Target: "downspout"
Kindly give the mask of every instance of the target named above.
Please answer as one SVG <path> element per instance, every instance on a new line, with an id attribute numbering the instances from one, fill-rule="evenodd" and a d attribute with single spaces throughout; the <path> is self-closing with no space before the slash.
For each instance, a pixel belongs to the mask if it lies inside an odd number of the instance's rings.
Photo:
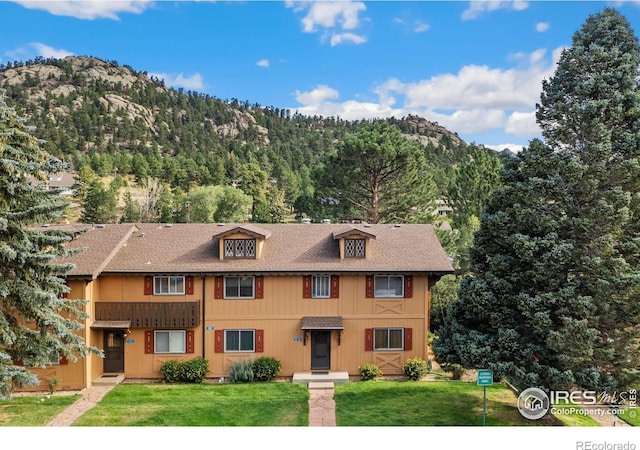
<path id="1" fill-rule="evenodd" d="M 202 327 L 202 357 L 205 358 L 205 353 L 206 338 L 205 315 L 205 304 L 206 300 L 205 293 L 206 292 L 205 287 L 206 283 L 205 282 L 205 276 L 201 272 L 202 288 L 202 305 L 201 309 L 202 313 L 201 321 Z"/>

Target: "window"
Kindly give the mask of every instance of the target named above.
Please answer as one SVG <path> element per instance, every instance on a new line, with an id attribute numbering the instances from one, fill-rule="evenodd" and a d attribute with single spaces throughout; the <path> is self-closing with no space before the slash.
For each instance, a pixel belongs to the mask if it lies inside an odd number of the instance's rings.
<path id="1" fill-rule="evenodd" d="M 256 254 L 256 239 L 224 239 L 224 254 L 225 258 L 255 258 Z"/>
<path id="2" fill-rule="evenodd" d="M 154 295 L 183 295 L 185 292 L 185 276 L 158 276 L 154 278 Z"/>
<path id="3" fill-rule="evenodd" d="M 155 331 L 154 336 L 154 353 L 186 353 L 186 340 L 185 336 L 186 334 L 184 330 L 169 330 L 165 331 Z"/>
<path id="4" fill-rule="evenodd" d="M 375 276 L 374 283 L 374 296 L 376 297 L 389 298 L 404 297 L 404 280 L 402 275 L 391 275 L 385 276 Z"/>
<path id="5" fill-rule="evenodd" d="M 224 330 L 224 346 L 225 352 L 255 352 L 255 330 Z"/>
<path id="6" fill-rule="evenodd" d="M 228 276 L 224 278 L 224 298 L 231 299 L 250 299 L 254 298 L 254 276 Z"/>
<path id="7" fill-rule="evenodd" d="M 360 258 L 365 258 L 365 239 L 345 239 L 345 257 Z"/>
<path id="8" fill-rule="evenodd" d="M 376 328 L 374 331 L 374 350 L 403 350 L 404 346 L 404 328 Z"/>
<path id="9" fill-rule="evenodd" d="M 331 277 L 328 275 L 317 275 L 312 277 L 312 298 L 331 298 Z"/>

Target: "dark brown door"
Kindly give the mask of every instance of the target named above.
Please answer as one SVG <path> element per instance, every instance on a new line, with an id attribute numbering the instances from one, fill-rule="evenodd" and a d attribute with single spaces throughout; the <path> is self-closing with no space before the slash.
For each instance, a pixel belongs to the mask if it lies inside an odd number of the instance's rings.
<path id="1" fill-rule="evenodd" d="M 124 372 L 124 330 L 118 330 L 112 331 L 110 330 L 104 330 L 104 372 L 120 373 Z"/>
<path id="2" fill-rule="evenodd" d="M 324 330 L 311 331 L 311 370 L 330 369 L 330 354 L 331 332 Z"/>

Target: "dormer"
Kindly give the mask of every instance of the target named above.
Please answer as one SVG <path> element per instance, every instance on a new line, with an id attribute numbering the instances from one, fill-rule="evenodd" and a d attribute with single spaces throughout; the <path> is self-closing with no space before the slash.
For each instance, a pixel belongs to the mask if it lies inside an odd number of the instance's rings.
<path id="1" fill-rule="evenodd" d="M 333 232 L 333 236 L 334 240 L 338 240 L 339 243 L 340 259 L 351 259 L 356 258 L 365 259 L 370 256 L 370 239 L 376 239 L 375 234 L 358 227 L 349 226 Z"/>
<path id="2" fill-rule="evenodd" d="M 230 259 L 261 259 L 263 254 L 264 242 L 270 237 L 271 232 L 260 227 L 250 224 L 245 224 L 230 228 L 213 236 L 213 239 L 219 239 L 219 256 L 221 260 Z"/>

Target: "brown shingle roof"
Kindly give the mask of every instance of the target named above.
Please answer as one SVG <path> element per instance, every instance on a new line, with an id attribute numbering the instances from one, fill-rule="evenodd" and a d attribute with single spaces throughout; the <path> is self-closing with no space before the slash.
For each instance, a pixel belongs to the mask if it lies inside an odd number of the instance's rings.
<path id="1" fill-rule="evenodd" d="M 59 225 L 51 226 L 59 229 L 71 231 L 80 230 L 87 230 L 77 235 L 67 246 L 70 248 L 82 248 L 84 250 L 68 258 L 61 259 L 60 262 L 72 262 L 75 266 L 68 274 L 68 276 L 87 277 L 96 278 L 100 274 L 111 259 L 126 242 L 129 237 L 136 229 L 135 225 L 129 224 L 114 224 L 101 226 L 81 225 Z"/>
<path id="2" fill-rule="evenodd" d="M 135 224 L 137 232 L 133 233 L 104 267 L 104 272 L 133 273 L 234 273 L 241 272 L 268 273 L 332 271 L 339 272 L 426 272 L 442 274 L 454 272 L 448 258 L 430 225 L 413 224 L 396 227 L 389 225 L 371 225 L 366 231 L 376 236 L 376 240 L 369 240 L 370 251 L 368 259 L 356 258 L 340 259 L 338 243 L 333 236 L 335 231 L 344 229 L 344 224 L 262 224 L 258 226 L 271 234 L 269 240 L 265 241 L 262 259 L 219 259 L 219 240 L 212 238 L 240 226 L 237 224 L 174 224 L 170 226 L 155 224 Z M 106 230 L 124 225 L 106 225 Z"/>

